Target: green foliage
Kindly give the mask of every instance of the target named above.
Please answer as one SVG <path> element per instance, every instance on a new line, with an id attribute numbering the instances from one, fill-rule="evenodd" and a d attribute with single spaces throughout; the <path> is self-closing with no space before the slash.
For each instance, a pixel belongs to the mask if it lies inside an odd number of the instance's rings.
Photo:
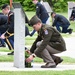
<path id="1" fill-rule="evenodd" d="M 9 0 L 0 0 L 0 7 L 1 9 L 2 5 L 6 3 L 7 4 L 9 4 Z"/>
<path id="2" fill-rule="evenodd" d="M 60 11 L 61 12 L 65 11 L 66 13 L 67 9 L 67 1 L 63 0 L 58 0 L 55 2 L 56 1 L 52 1 L 56 3 L 53 4 L 53 7 L 54 11 L 59 12 Z"/>
<path id="3" fill-rule="evenodd" d="M 25 0 L 23 3 L 24 10 L 29 11 L 35 10 L 35 6 L 32 2 L 32 0 Z"/>
<path id="4" fill-rule="evenodd" d="M 75 0 L 44 0 L 46 1 L 50 4 L 53 9 L 53 11 L 58 12 L 66 12 L 68 9 L 68 2 L 70 1 L 74 1 L 75 3 Z"/>
<path id="5" fill-rule="evenodd" d="M 66 12 L 68 8 L 67 9 L 68 5 L 68 2 L 71 1 L 75 1 L 75 0 L 42 0 L 48 2 L 53 9 L 53 11 L 58 12 Z M 24 9 L 24 10 L 29 11 L 34 11 L 35 10 L 35 6 L 32 2 L 32 0 L 12 0 L 15 2 L 20 2 L 22 5 Z M 0 0 L 0 9 L 2 5 L 6 3 L 9 3 L 10 0 Z M 39 1 L 40 1 L 41 0 L 39 0 Z"/>
<path id="6" fill-rule="evenodd" d="M 32 67 L 31 64 L 32 63 L 29 63 L 25 62 L 25 67 Z M 29 55 L 26 51 L 25 54 L 25 58 L 27 58 L 31 55 L 30 54 Z"/>
<path id="7" fill-rule="evenodd" d="M 32 0 L 12 0 L 15 2 L 20 2 L 22 5 L 24 9 L 24 10 L 29 11 L 31 11 L 35 10 L 35 6 L 32 2 Z M 2 5 L 7 3 L 8 5 L 10 2 L 10 0 L 0 0 L 0 7 L 1 9 Z"/>

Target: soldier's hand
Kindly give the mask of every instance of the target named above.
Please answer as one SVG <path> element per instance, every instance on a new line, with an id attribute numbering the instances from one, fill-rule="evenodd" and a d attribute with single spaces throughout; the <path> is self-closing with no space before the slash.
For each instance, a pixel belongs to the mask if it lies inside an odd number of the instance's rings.
<path id="1" fill-rule="evenodd" d="M 29 54 L 31 54 L 30 50 L 24 50 Z"/>
<path id="2" fill-rule="evenodd" d="M 3 39 L 5 39 L 5 35 L 4 37 L 5 34 L 2 34 L 0 38 Z"/>
<path id="3" fill-rule="evenodd" d="M 26 59 L 26 62 L 32 62 L 32 61 L 34 57 L 31 55 Z"/>

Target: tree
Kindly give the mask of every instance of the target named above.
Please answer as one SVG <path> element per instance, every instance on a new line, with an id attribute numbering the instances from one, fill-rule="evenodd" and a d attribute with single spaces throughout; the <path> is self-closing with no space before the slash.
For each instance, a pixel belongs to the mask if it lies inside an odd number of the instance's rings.
<path id="1" fill-rule="evenodd" d="M 75 1 L 75 0 L 44 0 L 42 1 L 47 1 L 49 3 L 53 10 L 54 11 L 60 12 L 67 11 L 68 7 L 67 9 L 68 5 L 67 2 L 70 1 Z M 32 2 L 32 0 L 12 0 L 15 2 L 20 2 L 22 5 L 24 9 L 24 10 L 28 11 L 32 11 L 35 10 L 35 6 Z M 0 8 L 3 4 L 8 3 L 9 3 L 10 0 L 0 0 Z"/>

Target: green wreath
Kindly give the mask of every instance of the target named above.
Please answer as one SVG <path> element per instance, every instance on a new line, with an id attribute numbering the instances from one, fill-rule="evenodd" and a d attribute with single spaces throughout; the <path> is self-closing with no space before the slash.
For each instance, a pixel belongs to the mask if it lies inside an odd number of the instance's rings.
<path id="1" fill-rule="evenodd" d="M 30 67 L 28 68 L 32 67 L 31 64 L 31 62 L 29 63 L 25 61 L 25 67 Z M 25 58 L 27 58 L 31 55 L 29 54 L 28 54 L 25 50 Z"/>

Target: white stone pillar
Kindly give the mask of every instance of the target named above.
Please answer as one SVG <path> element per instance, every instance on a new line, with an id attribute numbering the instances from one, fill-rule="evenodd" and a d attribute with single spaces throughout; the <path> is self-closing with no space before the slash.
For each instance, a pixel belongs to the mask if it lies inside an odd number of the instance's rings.
<path id="1" fill-rule="evenodd" d="M 18 68 L 24 68 L 25 66 L 25 17 L 23 12 L 21 8 L 14 8 L 14 66 Z"/>
<path id="2" fill-rule="evenodd" d="M 68 21 L 70 17 L 73 9 L 74 6 L 75 8 L 75 2 L 68 2 Z"/>

